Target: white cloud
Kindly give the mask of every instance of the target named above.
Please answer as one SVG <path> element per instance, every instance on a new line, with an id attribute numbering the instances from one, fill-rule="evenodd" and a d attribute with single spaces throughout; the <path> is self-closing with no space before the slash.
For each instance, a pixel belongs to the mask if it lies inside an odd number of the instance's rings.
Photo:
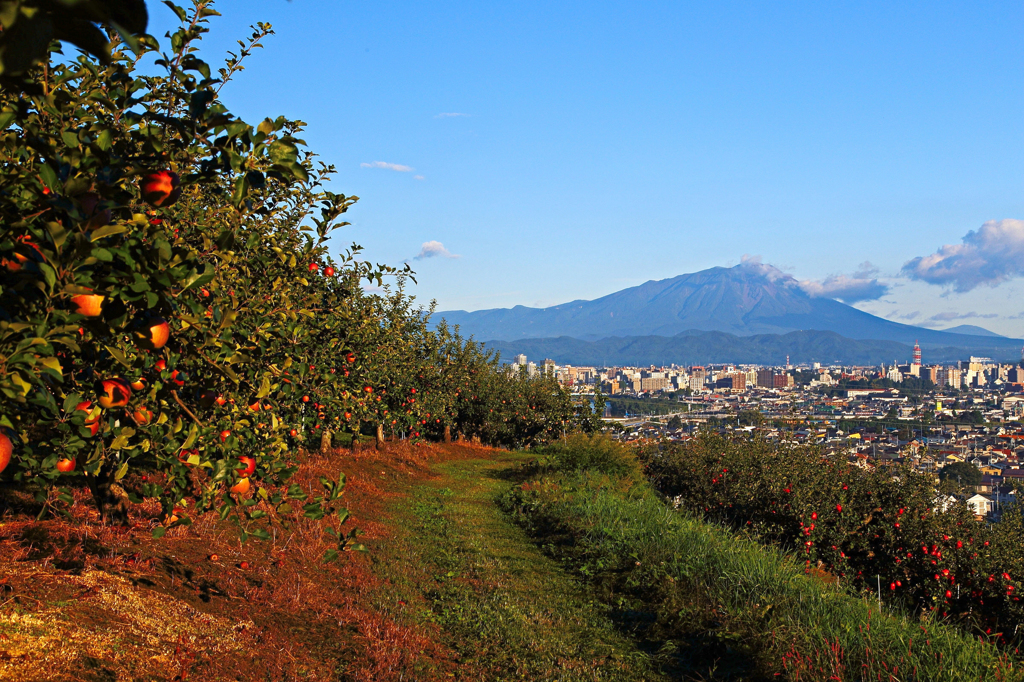
<path id="1" fill-rule="evenodd" d="M 416 180 L 425 180 L 425 177 L 422 175 L 415 175 L 414 178 Z"/>
<path id="2" fill-rule="evenodd" d="M 440 113 L 435 116 L 435 118 L 441 118 L 462 117 L 469 117 L 470 115 L 465 113 L 449 112 Z"/>
<path id="3" fill-rule="evenodd" d="M 422 260 L 435 257 L 452 258 L 459 258 L 460 256 L 449 252 L 440 241 L 427 241 L 422 244 L 421 249 L 418 255 L 413 258 L 416 260 Z"/>
<path id="4" fill-rule="evenodd" d="M 982 314 L 974 312 L 963 313 L 951 312 L 942 312 L 934 315 L 927 319 L 931 321 L 944 322 L 956 320 L 976 318 L 989 319 L 997 318 L 1000 316 L 996 313 Z"/>
<path id="5" fill-rule="evenodd" d="M 938 285 L 949 286 L 957 292 L 967 292 L 983 284 L 994 287 L 1013 278 L 1024 276 L 1024 220 L 1006 219 L 987 221 L 976 231 L 969 231 L 962 239 L 962 244 L 943 245 L 932 255 L 912 259 L 903 266 L 902 272 L 911 278 Z"/>
<path id="6" fill-rule="evenodd" d="M 370 163 L 361 163 L 360 166 L 364 168 L 375 168 L 386 169 L 401 172 L 410 172 L 415 169 L 406 165 L 377 161 Z"/>
<path id="7" fill-rule="evenodd" d="M 858 271 L 850 275 L 832 275 L 820 281 L 814 280 L 803 280 L 799 282 L 800 288 L 811 297 L 820 298 L 835 298 L 849 304 L 863 301 L 876 300 L 889 293 L 889 286 L 881 282 L 875 276 L 879 270 L 869 262 L 864 262 L 859 267 Z"/>

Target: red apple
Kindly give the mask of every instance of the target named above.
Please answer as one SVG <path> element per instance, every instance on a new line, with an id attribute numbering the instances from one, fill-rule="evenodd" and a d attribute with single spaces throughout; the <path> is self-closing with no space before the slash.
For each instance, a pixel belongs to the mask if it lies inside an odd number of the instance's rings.
<path id="1" fill-rule="evenodd" d="M 310 399 L 308 395 L 304 395 L 302 398 L 302 402 L 307 403 L 308 403 Z"/>
<path id="2" fill-rule="evenodd" d="M 133 416 L 136 422 L 141 425 L 149 424 L 153 419 L 153 412 L 147 408 L 143 406 L 138 408 L 133 412 Z"/>
<path id="3" fill-rule="evenodd" d="M 171 376 L 171 381 L 179 387 L 184 386 L 185 382 L 186 374 L 183 372 L 179 372 L 179 370 L 173 370 Z"/>
<path id="4" fill-rule="evenodd" d="M 9 437 L 5 434 L 0 433 L 0 473 L 9 465 L 13 451 L 13 444 Z"/>
<path id="5" fill-rule="evenodd" d="M 82 294 L 72 297 L 71 301 L 76 307 L 76 312 L 87 317 L 97 317 L 101 315 L 102 309 L 102 305 L 106 296 L 95 294 Z"/>
<path id="6" fill-rule="evenodd" d="M 318 270 L 318 266 L 319 267 L 317 263 L 310 263 L 308 268 L 310 272 L 314 272 Z"/>
<path id="7" fill-rule="evenodd" d="M 145 380 L 142 378 L 138 378 L 130 383 L 131 388 L 135 391 L 142 391 L 145 387 Z"/>
<path id="8" fill-rule="evenodd" d="M 298 433 L 297 430 L 293 428 L 293 429 L 290 430 L 290 436 L 295 437 L 299 434 Z"/>
<path id="9" fill-rule="evenodd" d="M 244 467 L 237 470 L 238 476 L 247 477 L 254 473 L 256 469 L 256 462 L 254 458 L 250 456 L 242 456 L 239 458 L 239 462 Z"/>
<path id="10" fill-rule="evenodd" d="M 164 347 L 169 339 L 170 329 L 166 320 L 160 317 L 150 317 L 141 321 L 138 329 L 135 334 L 138 345 L 145 350 L 157 350 Z"/>
<path id="11" fill-rule="evenodd" d="M 179 199 L 181 192 L 180 179 L 177 173 L 169 170 L 161 170 L 144 175 L 140 183 L 140 190 L 145 201 L 154 207 L 164 207 L 173 205 Z"/>
<path id="12" fill-rule="evenodd" d="M 225 430 L 220 433 L 220 437 L 222 442 L 225 442 L 230 435 L 231 435 L 231 431 L 229 430 Z"/>
<path id="13" fill-rule="evenodd" d="M 335 269 L 329 266 L 324 270 L 324 274 L 329 277 L 333 277 L 335 274 Z"/>
<path id="14" fill-rule="evenodd" d="M 158 372 L 163 372 L 166 368 L 166 361 L 160 358 L 154 365 L 154 369 Z"/>
<path id="15" fill-rule="evenodd" d="M 84 423 L 84 426 L 89 429 L 92 435 L 96 435 L 99 429 L 99 416 L 98 414 L 94 417 L 87 417 Z M 80 403 L 75 407 L 76 411 L 83 411 L 89 414 L 92 412 L 92 401 L 85 401 Z"/>
<path id="16" fill-rule="evenodd" d="M 57 470 L 62 473 L 66 473 L 70 472 L 74 470 L 76 464 L 74 459 L 62 458 L 57 461 L 56 466 Z"/>
<path id="17" fill-rule="evenodd" d="M 98 401 L 101 407 L 108 409 L 114 407 L 121 407 L 126 406 L 131 395 L 131 389 L 128 383 L 122 379 L 117 378 L 113 379 L 106 379 L 101 382 L 103 392 Z"/>
<path id="18" fill-rule="evenodd" d="M 242 495 L 248 492 L 250 488 L 250 481 L 248 477 L 243 478 L 234 485 L 229 489 L 231 493 Z"/>

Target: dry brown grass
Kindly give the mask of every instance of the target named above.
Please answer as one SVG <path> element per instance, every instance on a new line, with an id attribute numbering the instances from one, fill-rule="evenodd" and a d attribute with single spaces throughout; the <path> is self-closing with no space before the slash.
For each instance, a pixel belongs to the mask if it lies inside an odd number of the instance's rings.
<path id="1" fill-rule="evenodd" d="M 416 679 L 430 679 L 451 669 L 453 657 L 439 642 L 432 626 L 411 624 L 373 606 L 389 588 L 373 571 L 372 556 L 353 551 L 328 564 L 320 559 L 337 542 L 323 531 L 330 520 L 313 521 L 294 514 L 274 530 L 272 541 L 239 544 L 235 529 L 210 514 L 195 519 L 192 526 L 173 529 L 161 540 L 152 540 L 151 528 L 159 522 L 160 510 L 151 504 L 132 508 L 129 528 L 102 527 L 86 490 L 75 491 L 69 519 L 58 517 L 36 522 L 33 508 L 13 490 L 3 490 L 6 512 L 0 522 L 0 680 L 125 680 L 408 680 L 412 670 L 426 671 Z M 433 476 L 427 465 L 435 461 L 486 456 L 487 448 L 462 444 L 417 446 L 393 442 L 384 449 L 338 450 L 327 456 L 306 455 L 294 481 L 316 494 L 319 478 L 345 472 L 348 479 L 344 500 L 352 515 L 344 529 L 354 526 L 362 531 L 359 541 L 373 547 L 393 532 L 383 510 L 414 483 Z"/>

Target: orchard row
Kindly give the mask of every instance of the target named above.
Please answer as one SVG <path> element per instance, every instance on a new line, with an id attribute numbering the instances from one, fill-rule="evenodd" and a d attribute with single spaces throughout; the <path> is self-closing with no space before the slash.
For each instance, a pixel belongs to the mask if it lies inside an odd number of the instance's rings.
<path id="1" fill-rule="evenodd" d="M 409 272 L 359 260 L 357 245 L 338 254 L 332 235 L 346 224 L 342 216 L 358 200 L 324 188 L 333 168 L 319 162 L 299 138 L 303 123 L 279 118 L 252 126 L 230 114 L 218 97 L 220 89 L 271 30 L 259 23 L 249 42 L 216 73 L 194 51 L 213 11 L 209 2 L 196 1 L 190 10 L 175 8 L 183 22 L 163 54 L 150 36 L 136 36 L 142 56 L 115 48 L 108 64 L 86 55 L 36 68 L 26 92 L 0 91 L 0 162 L 5 181 L 0 192 L 0 392 L 0 467 L 4 483 L 33 491 L 39 501 L 58 511 L 71 484 L 88 482 L 103 518 L 123 522 L 129 505 L 156 498 L 164 508 L 164 526 L 190 523 L 197 513 L 213 509 L 238 521 L 244 537 L 267 535 L 261 519 L 299 503 L 309 517 L 338 512 L 343 481 L 326 481 L 318 497 L 289 484 L 300 448 L 316 448 L 340 432 L 377 437 L 446 438 L 462 436 L 502 445 L 534 444 L 597 423 L 588 405 L 577 404 L 551 379 L 510 375 L 485 350 L 442 325 L 432 329 L 428 311 L 416 307 L 402 289 Z M 136 71 L 142 60 L 164 70 L 159 78 Z"/>
<path id="2" fill-rule="evenodd" d="M 731 439 L 705 435 L 687 443 L 644 446 L 640 452 L 649 474 L 664 494 L 677 498 L 682 506 L 702 516 L 796 552 L 809 572 L 837 579 L 878 599 L 917 611 L 928 611 L 956 622 L 972 633 L 1007 644 L 1019 635 L 1016 625 L 1024 615 L 1020 598 L 1024 575 L 1024 558 L 1019 551 L 1024 537 L 1024 519 L 1019 508 L 1007 512 L 1002 523 L 990 525 L 977 521 L 965 503 L 952 504 L 937 492 L 933 481 L 905 465 L 865 469 L 848 464 L 845 459 L 825 458 L 813 447 L 779 445 L 755 439 Z"/>

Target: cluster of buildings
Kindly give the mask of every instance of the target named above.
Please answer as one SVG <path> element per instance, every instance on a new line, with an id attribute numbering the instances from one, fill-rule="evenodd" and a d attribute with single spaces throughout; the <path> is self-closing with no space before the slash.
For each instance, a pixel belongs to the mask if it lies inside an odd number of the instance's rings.
<path id="1" fill-rule="evenodd" d="M 584 391 L 598 386 L 605 395 L 640 395 L 684 391 L 693 394 L 720 391 L 740 392 L 758 389 L 794 389 L 833 386 L 852 381 L 885 379 L 897 384 L 910 380 L 920 380 L 933 384 L 936 390 L 948 389 L 963 390 L 1024 390 L 1024 363 L 999 363 L 983 357 L 974 357 L 948 365 L 923 365 L 921 349 L 916 343 L 911 361 L 906 364 L 893 363 L 874 366 L 823 366 L 819 363 L 794 367 L 787 356 L 785 365 L 770 367 L 751 364 L 721 364 L 702 366 L 603 367 L 560 365 L 547 358 L 539 366 L 520 353 L 511 364 L 513 369 L 534 375 L 544 373 L 554 376 L 565 385 Z"/>
<path id="2" fill-rule="evenodd" d="M 978 356 L 950 365 L 923 366 L 917 346 L 910 363 L 875 366 L 833 366 L 784 364 L 774 367 L 738 364 L 649 367 L 575 367 L 546 360 L 538 367 L 524 356 L 516 357 L 516 370 L 552 375 L 580 396 L 593 395 L 598 388 L 605 396 L 634 398 L 630 403 L 640 413 L 605 418 L 621 440 L 655 439 L 686 440 L 698 429 L 714 428 L 723 432 L 744 433 L 775 441 L 818 445 L 829 457 L 844 457 L 857 466 L 868 468 L 903 463 L 938 480 L 947 466 L 965 462 L 981 472 L 979 485 L 960 485 L 947 501 L 962 500 L 971 505 L 979 519 L 998 520 L 1024 485 L 1024 363 L 999 363 Z"/>

